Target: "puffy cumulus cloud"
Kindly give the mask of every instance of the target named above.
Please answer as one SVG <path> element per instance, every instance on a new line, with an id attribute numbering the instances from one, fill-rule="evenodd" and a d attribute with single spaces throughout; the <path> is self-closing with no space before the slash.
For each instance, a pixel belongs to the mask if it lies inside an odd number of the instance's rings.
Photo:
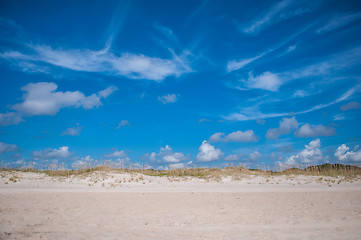
<path id="1" fill-rule="evenodd" d="M 168 94 L 164 96 L 159 96 L 158 99 L 160 101 L 164 104 L 171 103 L 175 103 L 178 99 L 177 95 L 175 94 Z"/>
<path id="2" fill-rule="evenodd" d="M 349 151 L 349 147 L 348 147 L 344 144 L 342 144 L 342 145 L 338 147 L 334 155 L 341 161 L 347 161 L 360 162 L 361 160 L 361 149 L 357 150 L 359 146 L 357 145 L 354 150 L 355 151 Z"/>
<path id="3" fill-rule="evenodd" d="M 19 113 L 14 112 L 11 112 L 7 113 L 0 113 L 0 126 L 16 125 L 17 124 L 23 121 L 24 121 L 22 117 Z"/>
<path id="4" fill-rule="evenodd" d="M 238 131 L 230 133 L 227 135 L 224 134 L 219 132 L 214 134 L 210 137 L 209 141 L 214 142 L 221 142 L 219 141 L 228 142 L 257 142 L 259 138 L 258 135 L 257 137 L 253 131 L 254 130 L 249 130 L 242 132 L 243 131 Z"/>
<path id="5" fill-rule="evenodd" d="M 224 154 L 220 149 L 216 149 L 213 145 L 209 144 L 207 141 L 203 141 L 200 147 L 199 148 L 199 152 L 196 157 L 198 161 L 203 162 L 208 162 L 218 160 L 222 157 L 224 156 Z"/>
<path id="6" fill-rule="evenodd" d="M 64 130 L 61 134 L 61 136 L 69 135 L 70 136 L 78 136 L 80 135 L 80 131 L 84 128 L 80 126 L 78 126 L 76 127 L 68 128 Z"/>
<path id="7" fill-rule="evenodd" d="M 4 59 L 13 64 L 18 66 L 24 70 L 24 66 L 27 66 L 27 71 L 32 71 L 31 66 L 35 70 L 43 66 L 39 63 L 45 63 L 51 66 L 59 67 L 75 71 L 92 72 L 96 72 L 111 75 L 119 75 L 134 79 L 147 79 L 156 81 L 160 81 L 169 76 L 179 76 L 184 73 L 191 72 L 192 70 L 187 61 L 187 57 L 190 53 L 185 51 L 179 56 L 173 53 L 173 58 L 169 59 L 164 59 L 155 57 L 151 57 L 140 54 L 124 53 L 119 56 L 109 52 L 109 47 L 99 51 L 95 51 L 87 49 L 54 49 L 53 47 L 45 45 L 32 45 L 28 44 L 27 47 L 30 48 L 31 54 L 26 54 L 16 51 L 9 51 L 0 53 L 0 58 Z"/>
<path id="8" fill-rule="evenodd" d="M 295 132 L 295 136 L 298 137 L 313 137 L 328 136 L 332 136 L 336 134 L 336 130 L 333 128 L 328 126 L 320 125 L 311 126 L 311 125 L 306 123 Z"/>
<path id="9" fill-rule="evenodd" d="M 112 88 L 112 92 L 114 87 L 110 87 L 102 91 L 108 92 L 108 93 L 95 94 L 95 93 L 89 96 L 86 96 L 82 93 L 78 91 L 71 92 L 69 91 L 64 92 L 56 91 L 58 87 L 55 83 L 47 82 L 42 82 L 38 83 L 30 83 L 21 88 L 25 92 L 23 96 L 24 102 L 14 105 L 13 108 L 19 112 L 25 114 L 29 116 L 42 115 L 49 115 L 54 116 L 61 108 L 70 107 L 82 107 L 85 109 L 91 109 L 102 105 L 101 100 L 102 96 L 109 96 L 109 93 L 107 89 Z"/>
<path id="10" fill-rule="evenodd" d="M 73 167 L 71 168 L 77 169 L 81 168 L 92 162 L 93 162 L 97 161 L 94 159 L 89 155 L 86 156 L 81 158 L 73 162 L 71 166 Z"/>
<path id="11" fill-rule="evenodd" d="M 69 150 L 68 146 L 64 146 L 57 149 L 53 149 L 49 148 L 42 150 L 33 152 L 33 156 L 34 160 L 49 159 L 54 159 L 63 158 L 63 159 L 68 157 L 72 155 L 69 151 Z"/>
<path id="12" fill-rule="evenodd" d="M 232 154 L 227 156 L 223 159 L 226 161 L 236 161 L 240 160 L 243 156 L 243 154 Z"/>
<path id="13" fill-rule="evenodd" d="M 120 150 L 114 149 L 114 150 L 112 153 L 104 155 L 104 164 L 108 166 L 119 168 L 135 168 L 135 166 L 131 161 L 131 160 L 128 155 L 124 150 Z"/>
<path id="14" fill-rule="evenodd" d="M 261 75 L 254 77 L 250 72 L 248 80 L 246 81 L 246 85 L 248 88 L 255 89 L 260 89 L 272 91 L 276 92 L 283 83 L 283 82 L 280 77 L 276 74 L 269 72 L 265 72 Z"/>
<path id="15" fill-rule="evenodd" d="M 114 150 L 114 151 L 113 153 L 104 155 L 105 157 L 110 158 L 125 157 L 127 157 L 127 155 L 124 150 L 118 151 L 119 150 Z"/>
<path id="16" fill-rule="evenodd" d="M 348 103 L 344 105 L 343 105 L 339 108 L 343 111 L 347 111 L 353 109 L 360 109 L 361 107 L 360 103 L 356 102 L 352 102 Z"/>
<path id="17" fill-rule="evenodd" d="M 159 152 L 158 153 L 154 152 L 151 153 L 146 155 L 149 159 L 150 160 L 154 162 L 171 164 L 180 163 L 180 162 L 185 161 L 189 158 L 189 156 L 185 156 L 182 152 L 174 152 L 170 146 L 168 145 L 164 146 L 166 147 L 161 147 Z"/>
<path id="18" fill-rule="evenodd" d="M 211 142 L 218 142 L 223 140 L 225 135 L 224 133 L 219 132 L 214 134 L 209 138 L 210 143 Z"/>
<path id="19" fill-rule="evenodd" d="M 306 164 L 313 164 L 317 162 L 318 161 L 322 160 L 323 156 L 321 151 L 320 148 L 321 144 L 320 139 L 317 139 L 312 141 L 307 145 L 305 145 L 305 149 L 298 153 L 297 155 L 293 155 L 289 157 L 285 163 L 285 164 L 290 166 L 294 166 L 299 163 Z"/>
<path id="20" fill-rule="evenodd" d="M 10 152 L 18 150 L 18 146 L 13 144 L 9 144 L 2 142 L 0 142 L 0 154 L 7 152 Z"/>
<path id="21" fill-rule="evenodd" d="M 279 127 L 280 128 L 269 129 L 266 134 L 266 138 L 272 139 L 276 139 L 281 135 L 289 134 L 292 131 L 298 128 L 298 122 L 295 117 L 291 117 L 293 118 L 283 118 L 281 122 L 280 120 Z"/>
<path id="22" fill-rule="evenodd" d="M 261 160 L 262 154 L 257 151 L 254 152 L 249 154 L 249 160 L 254 161 L 258 161 L 260 158 Z"/>
<path id="23" fill-rule="evenodd" d="M 125 126 L 131 126 L 128 120 L 123 120 L 118 124 L 119 125 L 115 128 L 118 129 Z"/>

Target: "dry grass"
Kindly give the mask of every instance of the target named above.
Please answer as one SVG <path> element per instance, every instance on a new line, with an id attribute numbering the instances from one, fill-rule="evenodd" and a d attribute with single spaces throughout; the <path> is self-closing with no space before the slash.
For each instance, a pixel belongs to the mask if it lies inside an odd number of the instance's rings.
<path id="1" fill-rule="evenodd" d="M 103 178 L 107 178 L 107 173 L 127 173 L 132 174 L 132 178 L 133 178 L 133 174 L 141 175 L 137 181 L 144 182 L 143 175 L 165 177 L 173 181 L 177 181 L 181 178 L 197 178 L 207 180 L 220 180 L 224 177 L 232 177 L 232 179 L 237 180 L 247 176 L 264 176 L 268 177 L 279 176 L 308 175 L 312 176 L 339 177 L 343 177 L 346 179 L 352 179 L 361 176 L 361 168 L 356 166 L 336 164 L 322 164 L 324 165 L 310 166 L 304 169 L 296 168 L 292 168 L 281 171 L 273 171 L 271 170 L 267 171 L 256 169 L 247 169 L 243 167 L 210 168 L 199 168 L 177 169 L 164 170 L 144 169 L 130 169 L 114 168 L 106 166 L 99 166 L 74 170 L 57 169 L 45 170 L 40 171 L 34 168 L 20 169 L 0 169 L 2 178 L 5 177 L 4 172 L 8 171 L 13 174 L 12 178 L 8 181 L 18 181 L 18 177 L 13 173 L 17 171 L 44 173 L 49 176 L 54 177 L 80 176 L 83 177 L 89 176 L 96 172 L 101 172 Z M 129 180 L 127 181 L 135 180 L 135 178 Z"/>

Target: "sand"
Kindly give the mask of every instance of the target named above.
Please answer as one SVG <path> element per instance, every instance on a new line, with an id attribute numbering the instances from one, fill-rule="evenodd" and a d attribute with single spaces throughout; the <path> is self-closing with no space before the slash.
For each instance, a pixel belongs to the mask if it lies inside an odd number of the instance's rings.
<path id="1" fill-rule="evenodd" d="M 91 177 L 53 178 L 37 173 L 7 173 L 0 179 L 0 239 L 361 239 L 361 180 L 350 182 L 339 179 L 301 176 L 267 178 L 259 176 L 248 176 L 238 180 L 226 178 L 216 181 L 206 181 L 198 179 L 173 179 L 126 174 L 109 174 L 95 173 Z M 15 174 L 21 181 L 13 182 L 8 179 Z"/>

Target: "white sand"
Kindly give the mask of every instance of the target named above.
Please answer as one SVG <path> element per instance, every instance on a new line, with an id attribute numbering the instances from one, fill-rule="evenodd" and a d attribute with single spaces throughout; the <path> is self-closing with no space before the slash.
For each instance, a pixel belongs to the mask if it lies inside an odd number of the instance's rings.
<path id="1" fill-rule="evenodd" d="M 336 179 L 304 176 L 278 177 L 245 176 L 238 181 L 229 177 L 216 181 L 206 181 L 198 179 L 169 179 L 165 177 L 153 177 L 131 174 L 95 173 L 87 177 L 52 178 L 41 174 L 12 172 L 1 172 L 0 187 L 0 239 L 361 239 L 361 180 L 348 182 L 341 178 Z M 9 179 L 15 175 L 21 179 L 15 183 Z"/>

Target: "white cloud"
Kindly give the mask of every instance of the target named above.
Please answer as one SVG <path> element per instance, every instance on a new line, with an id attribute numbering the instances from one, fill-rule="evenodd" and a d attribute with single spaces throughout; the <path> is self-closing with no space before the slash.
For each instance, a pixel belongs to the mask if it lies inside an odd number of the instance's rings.
<path id="1" fill-rule="evenodd" d="M 136 166 L 131 163 L 130 159 L 127 154 L 124 150 L 121 150 L 119 151 L 115 149 L 112 153 L 104 155 L 105 158 L 109 158 L 107 159 L 105 159 L 105 164 L 109 164 L 110 166 L 115 167 L 126 168 L 126 167 L 130 168 L 134 168 Z"/>
<path id="2" fill-rule="evenodd" d="M 199 122 L 200 123 L 207 122 L 211 122 L 211 120 L 209 119 L 199 119 L 198 123 Z"/>
<path id="3" fill-rule="evenodd" d="M 10 112 L 8 113 L 0 113 L 0 126 L 16 125 L 17 124 L 24 121 L 22 117 L 19 113 L 14 112 Z"/>
<path id="4" fill-rule="evenodd" d="M 258 119 L 257 118 L 256 123 L 260 125 L 264 125 L 266 122 L 266 120 L 262 119 Z"/>
<path id="5" fill-rule="evenodd" d="M 114 150 L 114 152 L 113 153 L 104 155 L 104 157 L 109 158 L 120 158 L 124 159 L 129 160 L 129 159 L 125 151 L 124 150 L 118 151 L 119 150 Z"/>
<path id="6" fill-rule="evenodd" d="M 281 122 L 280 120 L 279 127 L 280 128 L 269 129 L 266 134 L 266 138 L 272 139 L 276 139 L 281 135 L 289 134 L 292 130 L 294 130 L 298 128 L 298 122 L 295 117 L 291 117 L 293 118 L 283 118 Z"/>
<path id="7" fill-rule="evenodd" d="M 313 3 L 302 1 L 283 0 L 279 2 L 271 8 L 269 9 L 260 16 L 254 20 L 253 20 L 251 25 L 242 30 L 246 33 L 256 33 L 260 31 L 266 27 L 291 18 L 305 13 L 311 11 L 315 9 L 315 3 Z M 307 6 L 308 8 L 304 7 Z"/>
<path id="8" fill-rule="evenodd" d="M 203 141 L 201 146 L 199 148 L 199 152 L 196 157 L 198 161 L 202 162 L 206 162 L 218 160 L 225 154 L 219 149 L 217 149 L 212 145 L 207 142 L 208 141 Z"/>
<path id="9" fill-rule="evenodd" d="M 240 113 L 233 113 L 227 116 L 223 116 L 223 119 L 233 121 L 246 121 L 251 120 L 272 118 L 277 117 L 281 117 L 290 115 L 290 113 L 289 112 L 277 113 L 262 113 L 258 108 L 259 103 L 257 105 L 243 109 Z M 346 100 L 356 92 L 358 92 L 360 87 L 361 86 L 357 85 L 347 91 L 342 95 L 336 99 L 330 102 L 322 104 L 319 104 L 311 108 L 304 110 L 296 112 L 292 112 L 292 115 L 297 115 L 304 114 L 312 112 L 319 110 Z"/>
<path id="10" fill-rule="evenodd" d="M 164 148 L 162 147 L 161 146 L 159 153 L 153 152 L 149 155 L 148 153 L 147 156 L 149 157 L 150 161 L 152 161 L 160 163 L 169 163 L 173 164 L 183 162 L 181 161 L 186 161 L 189 157 L 190 156 L 186 156 L 181 152 L 174 152 L 170 146 L 168 145 L 167 144 Z"/>
<path id="11" fill-rule="evenodd" d="M 252 73 L 249 74 L 249 78 L 246 82 L 246 86 L 249 88 L 254 89 L 262 89 L 272 91 L 278 91 L 279 88 L 283 83 L 280 77 L 276 74 L 269 72 L 265 72 L 259 76 L 253 77 Z"/>
<path id="12" fill-rule="evenodd" d="M 158 100 L 160 101 L 164 104 L 171 103 L 173 103 L 177 101 L 177 99 L 178 99 L 176 94 L 167 94 L 167 95 L 160 97 L 159 95 Z"/>
<path id="13" fill-rule="evenodd" d="M 34 151 L 33 154 L 34 160 L 45 159 L 49 159 L 66 158 L 72 155 L 71 154 L 67 146 L 63 146 L 58 149 L 53 149 L 49 148 L 39 151 Z"/>
<path id="14" fill-rule="evenodd" d="M 243 131 L 238 131 L 230 133 L 227 135 L 224 134 L 219 132 L 214 134 L 210 137 L 209 141 L 213 142 L 217 142 L 221 141 L 226 142 L 257 142 L 258 140 L 258 136 L 255 135 L 253 131 L 254 130 L 249 130 L 242 132 Z"/>
<path id="15" fill-rule="evenodd" d="M 99 51 L 95 51 L 87 49 L 72 49 L 68 50 L 62 49 L 55 49 L 50 46 L 44 45 L 27 45 L 33 53 L 28 55 L 15 51 L 9 51 L 0 53 L 0 57 L 20 66 L 29 63 L 37 65 L 40 62 L 46 63 L 51 65 L 76 71 L 92 72 L 96 72 L 114 75 L 120 75 L 134 79 L 146 79 L 160 81 L 169 76 L 177 76 L 192 71 L 187 62 L 184 55 L 178 56 L 173 53 L 173 59 L 164 59 L 155 57 L 151 57 L 140 54 L 124 53 L 119 56 L 117 56 L 109 52 L 109 47 Z"/>
<path id="16" fill-rule="evenodd" d="M 261 159 L 262 155 L 262 154 L 257 151 L 254 152 L 249 154 L 249 160 L 253 161 L 257 161 L 257 160 Z"/>
<path id="17" fill-rule="evenodd" d="M 333 128 L 328 126 L 320 125 L 311 126 L 311 125 L 306 123 L 295 132 L 295 136 L 298 137 L 313 137 L 328 136 L 332 136 L 336 134 L 336 130 Z"/>
<path id="18" fill-rule="evenodd" d="M 183 163 L 176 163 L 172 164 L 169 164 L 169 168 L 172 169 L 182 169 L 186 167 L 187 166 Z"/>
<path id="19" fill-rule="evenodd" d="M 228 142 L 256 142 L 258 141 L 258 137 L 256 136 L 252 130 L 248 130 L 243 132 L 242 131 L 238 131 L 234 132 L 231 133 L 226 136 L 225 137 L 225 141 Z"/>
<path id="20" fill-rule="evenodd" d="M 242 156 L 243 158 L 243 154 L 232 154 L 227 156 L 223 159 L 226 161 L 237 161 L 241 159 Z"/>
<path id="21" fill-rule="evenodd" d="M 343 71 L 350 68 L 360 64 L 359 57 L 361 53 L 361 47 L 357 47 L 334 55 L 329 56 L 325 59 L 298 69 L 294 69 L 282 72 L 274 73 L 267 71 L 258 76 L 254 77 L 250 72 L 248 80 L 242 79 L 240 82 L 245 85 L 245 87 L 239 86 L 232 86 L 235 88 L 241 90 L 258 89 L 262 89 L 272 91 L 278 91 L 279 87 L 289 82 L 304 78 L 316 77 L 335 74 L 339 71 Z M 299 94 L 304 94 L 304 92 L 300 91 L 293 97 L 299 97 Z"/>
<path id="22" fill-rule="evenodd" d="M 0 154 L 7 152 L 10 152 L 18 150 L 18 146 L 13 144 L 9 144 L 2 142 L 0 142 Z"/>
<path id="23" fill-rule="evenodd" d="M 81 131 L 83 127 L 79 126 L 78 127 L 74 127 L 65 129 L 61 134 L 62 136 L 67 135 L 74 136 L 78 136 L 80 135 L 80 131 Z"/>
<path id="24" fill-rule="evenodd" d="M 228 61 L 227 66 L 227 72 L 231 72 L 237 70 L 238 70 L 249 64 L 265 55 L 265 54 L 269 52 L 270 51 L 267 51 L 255 57 L 251 58 L 236 60 L 234 60 Z"/>
<path id="25" fill-rule="evenodd" d="M 348 103 L 344 105 L 343 105 L 339 108 L 343 111 L 347 111 L 353 109 L 360 109 L 361 107 L 361 105 L 357 102 L 352 102 Z"/>
<path id="26" fill-rule="evenodd" d="M 361 149 L 357 150 L 358 146 L 355 147 L 354 151 L 349 151 L 349 147 L 348 147 L 344 144 L 342 144 L 342 145 L 338 147 L 334 155 L 341 161 L 350 161 L 357 162 L 361 161 Z"/>
<path id="27" fill-rule="evenodd" d="M 361 18 L 361 12 L 357 12 L 359 13 L 352 13 L 344 14 L 336 16 L 332 19 L 325 25 L 317 30 L 316 32 L 319 34 L 321 34 L 338 29 L 339 28 L 347 25 Z"/>
<path id="28" fill-rule="evenodd" d="M 98 96 L 102 98 L 106 98 L 112 94 L 114 92 L 118 90 L 119 89 L 115 86 L 111 86 L 107 88 L 98 92 Z"/>
<path id="29" fill-rule="evenodd" d="M 124 126 L 131 126 L 128 120 L 123 120 L 118 124 L 119 125 L 115 128 L 118 129 Z"/>
<path id="30" fill-rule="evenodd" d="M 218 142 L 223 140 L 225 135 L 224 133 L 219 132 L 214 134 L 209 138 L 210 143 L 211 142 Z"/>
<path id="31" fill-rule="evenodd" d="M 322 153 L 320 149 L 321 143 L 320 144 L 320 139 L 315 139 L 317 140 L 312 141 L 307 145 L 305 145 L 305 149 L 296 155 L 290 156 L 285 163 L 285 165 L 291 166 L 295 166 L 299 163 L 306 164 L 313 164 L 323 159 Z"/>
<path id="32" fill-rule="evenodd" d="M 89 155 L 86 156 L 81 158 L 80 160 L 86 162 L 94 162 L 95 160 Z"/>
<path id="33" fill-rule="evenodd" d="M 343 114 L 338 114 L 333 117 L 333 120 L 336 121 L 340 120 L 344 120 L 345 118 L 344 114 L 342 113 Z"/>
<path id="34" fill-rule="evenodd" d="M 25 92 L 23 96 L 24 102 L 14 105 L 13 108 L 19 112 L 25 114 L 29 116 L 40 115 L 56 115 L 60 108 L 71 107 L 82 107 L 85 109 L 91 109 L 102 105 L 101 101 L 100 101 L 102 97 L 95 94 L 86 97 L 84 94 L 78 91 L 71 92 L 69 91 L 64 92 L 56 91 L 58 87 L 55 83 L 43 82 L 38 83 L 30 83 L 21 88 Z M 114 90 L 114 87 L 110 87 L 102 91 L 108 92 L 106 93 L 100 93 L 104 96 L 110 93 L 109 92 L 108 89 Z"/>

